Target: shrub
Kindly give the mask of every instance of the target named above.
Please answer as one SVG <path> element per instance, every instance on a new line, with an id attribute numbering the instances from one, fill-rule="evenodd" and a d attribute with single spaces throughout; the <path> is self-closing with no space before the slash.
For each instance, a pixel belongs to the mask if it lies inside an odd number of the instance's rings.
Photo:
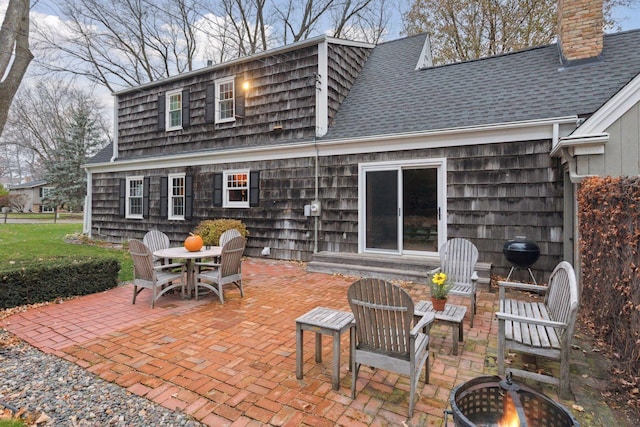
<path id="1" fill-rule="evenodd" d="M 79 296 L 103 291 L 117 286 L 120 263 L 116 258 L 104 257 L 100 258 L 88 257 L 79 258 L 69 257 L 64 257 L 51 260 L 30 262 L 24 265 L 18 264 L 3 267 L 0 271 L 0 308 L 6 308 L 35 303 L 51 301 L 61 297 Z"/>
<path id="2" fill-rule="evenodd" d="M 245 239 L 249 234 L 249 233 L 245 225 L 242 221 L 233 219 L 217 219 L 213 220 L 204 220 L 199 223 L 194 230 L 192 234 L 201 235 L 205 246 L 217 246 L 221 235 L 226 231 L 230 229 L 237 229 Z"/>
<path id="3" fill-rule="evenodd" d="M 627 380 L 640 377 L 640 267 L 638 261 L 640 253 L 640 178 L 636 177 L 614 178 L 610 177 L 602 178 L 591 177 L 583 180 L 578 189 L 581 258 L 582 262 L 582 300 L 580 306 L 581 317 L 588 325 L 597 325 L 594 329 L 596 337 L 608 343 L 621 362 L 620 373 L 624 373 Z"/>

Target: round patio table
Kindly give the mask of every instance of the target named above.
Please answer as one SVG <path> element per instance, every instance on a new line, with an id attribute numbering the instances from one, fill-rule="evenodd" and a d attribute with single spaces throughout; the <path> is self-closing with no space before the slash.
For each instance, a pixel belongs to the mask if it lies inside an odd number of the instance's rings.
<path id="1" fill-rule="evenodd" d="M 195 275 L 194 260 L 206 258 L 215 258 L 221 256 L 222 247 L 218 246 L 204 246 L 200 251 L 188 251 L 182 246 L 178 247 L 174 247 L 157 250 L 153 252 L 153 255 L 159 258 L 172 259 L 186 259 L 187 287 L 187 296 L 190 298 L 195 287 Z"/>

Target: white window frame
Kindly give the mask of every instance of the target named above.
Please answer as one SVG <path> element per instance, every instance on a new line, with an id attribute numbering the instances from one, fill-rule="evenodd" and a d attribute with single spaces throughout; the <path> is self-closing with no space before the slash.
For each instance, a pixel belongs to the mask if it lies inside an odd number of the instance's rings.
<path id="1" fill-rule="evenodd" d="M 216 123 L 220 123 L 231 122 L 235 121 L 235 97 L 236 93 L 235 82 L 235 76 L 230 76 L 215 81 L 215 119 Z M 221 113 L 222 109 L 221 106 L 223 102 L 225 103 L 230 102 L 232 106 L 232 112 L 231 117 L 222 118 Z M 222 99 L 221 86 L 231 83 L 231 97 L 229 98 Z"/>
<path id="2" fill-rule="evenodd" d="M 183 108 L 182 89 L 172 91 L 168 92 L 167 91 L 165 100 L 166 104 L 165 109 L 165 116 L 166 130 L 169 131 L 179 130 L 183 129 L 182 124 L 182 112 Z M 171 99 L 175 96 L 180 96 L 180 105 L 179 109 L 171 109 Z M 178 112 L 179 116 L 179 125 L 171 125 L 171 112 Z"/>
<path id="3" fill-rule="evenodd" d="M 143 219 L 144 205 L 144 176 L 131 176 L 126 178 L 126 213 L 125 217 L 132 219 Z M 140 199 L 140 213 L 131 213 L 131 198 Z M 131 183 L 134 181 L 140 181 L 140 195 L 131 195 Z"/>
<path id="4" fill-rule="evenodd" d="M 223 171 L 223 207 L 234 208 L 249 208 L 250 206 L 249 202 L 250 194 L 250 172 L 247 168 L 242 170 L 231 170 Z M 229 178 L 235 175 L 241 175 L 246 174 L 246 186 L 238 187 L 229 187 Z M 234 201 L 229 197 L 231 191 L 236 191 L 238 190 L 245 191 L 246 200 L 240 201 Z"/>
<path id="5" fill-rule="evenodd" d="M 398 245 L 399 251 L 388 251 L 371 249 L 367 249 L 365 240 L 367 224 L 366 223 L 366 172 L 370 171 L 393 170 L 399 173 L 404 169 L 427 168 L 437 168 L 437 173 L 438 185 L 437 194 L 439 210 L 438 227 L 438 248 L 447 241 L 447 158 L 430 158 L 428 159 L 417 159 L 363 163 L 359 163 L 358 170 L 358 253 L 376 253 L 380 252 L 387 253 L 414 255 L 424 255 L 424 252 L 414 251 L 410 251 L 402 249 L 402 232 L 400 220 L 398 223 Z M 398 181 L 398 207 L 403 205 L 401 197 L 403 183 L 401 177 Z M 429 254 L 437 255 L 437 252 L 425 252 Z"/>
<path id="6" fill-rule="evenodd" d="M 41 205 L 41 212 L 44 213 L 54 213 L 55 211 L 55 207 L 47 206 L 43 203 Z M 41 201 L 42 203 L 42 199 L 46 198 L 49 192 L 50 192 L 55 188 L 53 187 L 42 187 L 42 194 Z"/>
<path id="7" fill-rule="evenodd" d="M 186 198 L 186 174 L 169 174 L 168 177 L 168 188 L 167 201 L 168 199 L 167 207 L 168 211 L 167 215 L 169 220 L 185 220 Z M 176 188 L 174 185 L 174 179 L 182 179 L 182 194 L 174 194 L 174 189 Z M 176 201 L 182 200 L 182 215 L 176 215 L 173 208 Z"/>

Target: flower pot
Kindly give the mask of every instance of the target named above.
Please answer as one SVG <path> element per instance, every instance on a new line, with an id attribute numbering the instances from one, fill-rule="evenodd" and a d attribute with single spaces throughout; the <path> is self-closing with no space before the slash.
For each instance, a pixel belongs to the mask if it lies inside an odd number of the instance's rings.
<path id="1" fill-rule="evenodd" d="M 443 311 L 445 307 L 447 300 L 446 298 L 439 299 L 435 298 L 432 298 L 432 300 L 433 310 L 438 311 Z"/>

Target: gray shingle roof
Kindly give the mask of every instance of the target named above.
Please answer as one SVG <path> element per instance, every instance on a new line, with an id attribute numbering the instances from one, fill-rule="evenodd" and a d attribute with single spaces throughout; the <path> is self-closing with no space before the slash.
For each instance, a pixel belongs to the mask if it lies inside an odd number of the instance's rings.
<path id="1" fill-rule="evenodd" d="M 41 186 L 47 185 L 48 182 L 45 180 L 34 180 L 36 181 L 32 181 L 24 183 L 8 186 L 7 188 L 12 190 L 23 189 L 35 188 Z"/>
<path id="2" fill-rule="evenodd" d="M 564 68 L 560 63 L 558 47 L 554 44 L 499 56 L 419 70 L 415 69 L 425 38 L 424 34 L 381 44 L 375 47 L 350 93 L 341 106 L 324 139 L 334 139 L 414 132 L 576 115 L 580 116 L 592 114 L 640 72 L 640 29 L 622 33 L 605 35 L 603 52 L 600 60 Z"/>
<path id="3" fill-rule="evenodd" d="M 113 143 L 111 142 L 87 161 L 86 164 L 107 163 L 110 161 L 113 154 Z"/>

